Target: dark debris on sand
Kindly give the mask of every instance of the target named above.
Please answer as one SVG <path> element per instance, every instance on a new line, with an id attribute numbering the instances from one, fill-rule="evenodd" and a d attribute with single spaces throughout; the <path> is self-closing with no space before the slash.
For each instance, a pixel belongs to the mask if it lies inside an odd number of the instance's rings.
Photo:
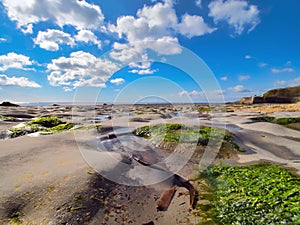
<path id="1" fill-rule="evenodd" d="M 105 204 L 105 200 L 108 196 L 111 191 L 116 187 L 115 183 L 111 181 L 106 179 L 98 174 L 95 173 L 89 183 L 87 188 L 74 194 L 67 202 L 58 208 L 56 213 L 54 217 L 53 224 L 61 225 L 68 224 L 77 225 L 88 224 L 92 220 L 99 210 L 104 208 Z"/>

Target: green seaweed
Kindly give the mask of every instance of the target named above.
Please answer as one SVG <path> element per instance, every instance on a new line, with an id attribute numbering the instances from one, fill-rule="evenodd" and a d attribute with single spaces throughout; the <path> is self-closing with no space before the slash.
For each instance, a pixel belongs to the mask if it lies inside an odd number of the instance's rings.
<path id="1" fill-rule="evenodd" d="M 19 212 L 14 212 L 11 217 L 10 222 L 11 225 L 22 225 L 22 222 L 20 218 L 21 217 L 21 213 Z"/>
<path id="2" fill-rule="evenodd" d="M 100 129 L 102 125 L 98 124 L 92 124 L 94 125 L 82 126 L 79 127 L 75 129 L 77 130 L 85 130 L 96 129 Z"/>
<path id="3" fill-rule="evenodd" d="M 276 119 L 275 117 L 271 117 L 266 116 L 262 117 L 257 117 L 251 118 L 252 121 L 259 122 L 267 122 L 283 125 L 288 125 L 294 123 L 300 123 L 300 117 L 294 118 L 280 118 Z"/>
<path id="4" fill-rule="evenodd" d="M 19 127 L 14 127 L 8 130 L 10 131 L 10 135 L 9 133 L 10 138 L 14 138 L 28 134 L 41 131 L 46 132 L 53 133 L 57 133 L 69 130 L 75 126 L 75 123 L 67 123 L 60 120 L 57 117 L 53 116 L 49 116 L 47 117 L 43 117 L 34 119 L 24 124 L 23 126 Z"/>
<path id="5" fill-rule="evenodd" d="M 9 130 L 11 133 L 9 135 L 10 138 L 14 138 L 25 135 L 28 133 L 26 130 L 19 128 L 12 128 Z"/>
<path id="6" fill-rule="evenodd" d="M 300 123 L 300 117 L 296 118 L 280 118 L 275 121 L 277 124 L 284 125 L 288 125 L 294 123 Z"/>
<path id="7" fill-rule="evenodd" d="M 150 126 L 143 126 L 145 127 L 140 127 L 135 130 L 134 133 L 136 136 L 145 137 L 150 137 L 151 133 L 150 132 Z"/>
<path id="8" fill-rule="evenodd" d="M 258 225 L 271 224 L 300 224 L 300 180 L 298 176 L 292 174 L 287 170 L 275 165 L 266 163 L 243 167 L 219 165 L 220 166 L 211 166 L 199 175 L 199 179 L 205 179 L 210 187 L 209 193 L 213 195 L 213 199 L 209 199 L 211 210 L 208 215 L 213 222 L 220 224 L 254 224 Z M 200 211 L 204 209 L 199 202 L 196 208 Z"/>
<path id="9" fill-rule="evenodd" d="M 300 122 L 300 117 L 292 118 L 278 118 L 265 116 L 263 117 L 257 117 L 251 118 L 252 121 L 259 122 L 267 122 L 281 125 L 292 129 L 299 130 L 300 130 L 299 126 Z"/>
<path id="10" fill-rule="evenodd" d="M 18 219 L 20 218 L 13 218 L 10 220 L 10 224 L 13 225 L 22 225 L 22 222 Z"/>
<path id="11" fill-rule="evenodd" d="M 209 107 L 197 107 L 194 109 L 200 112 L 211 112 L 211 108 Z"/>
<path id="12" fill-rule="evenodd" d="M 20 127 L 14 127 L 10 129 L 9 128 L 10 133 L 10 135 L 9 133 L 10 138 L 14 138 L 25 135 L 31 133 L 38 132 L 36 131 L 46 130 L 44 129 L 43 129 L 35 125 L 27 126 L 29 125 L 24 124 L 24 126 Z"/>
<path id="13" fill-rule="evenodd" d="M 47 128 L 51 128 L 61 124 L 63 124 L 66 122 L 62 122 L 58 117 L 54 116 L 44 116 L 46 117 L 42 117 L 31 120 L 28 124 L 31 125 L 35 124 L 40 125 Z"/>
<path id="14" fill-rule="evenodd" d="M 138 128 L 134 131 L 134 135 L 146 138 L 155 138 L 159 137 L 163 139 L 163 141 L 167 142 L 178 143 L 195 143 L 198 145 L 206 146 L 209 143 L 213 145 L 218 145 L 222 141 L 228 142 L 233 149 L 237 151 L 242 151 L 228 132 L 223 129 L 214 127 L 202 126 L 204 127 L 188 127 L 182 124 L 160 124 L 158 125 L 150 126 L 146 126 Z"/>
<path id="15" fill-rule="evenodd" d="M 68 130 L 74 127 L 75 124 L 73 123 L 66 123 L 64 124 L 60 124 L 56 126 L 52 127 L 47 130 L 51 131 L 60 132 Z"/>
<path id="16" fill-rule="evenodd" d="M 70 210 L 72 212 L 82 209 L 87 208 L 84 206 L 78 206 L 76 207 L 71 207 Z"/>
<path id="17" fill-rule="evenodd" d="M 231 134 L 227 131 L 226 131 L 224 136 L 224 140 L 228 143 L 229 143 L 233 150 L 234 149 L 235 151 L 244 152 L 245 152 L 245 150 L 240 148 L 238 144 L 235 141 Z"/>
<path id="18" fill-rule="evenodd" d="M 15 118 L 10 116 L 6 116 L 0 115 L 0 121 L 15 122 L 19 120 Z"/>
<path id="19" fill-rule="evenodd" d="M 264 116 L 262 117 L 257 117 L 251 118 L 252 121 L 257 122 L 273 122 L 275 119 L 275 117 Z"/>

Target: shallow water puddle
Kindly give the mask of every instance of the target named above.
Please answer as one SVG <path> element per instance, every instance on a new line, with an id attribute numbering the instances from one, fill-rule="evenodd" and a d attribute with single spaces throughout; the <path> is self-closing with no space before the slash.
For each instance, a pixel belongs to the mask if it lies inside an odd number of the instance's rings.
<path id="1" fill-rule="evenodd" d="M 191 198 L 190 203 L 193 203 L 195 195 L 195 188 L 186 180 L 172 171 L 177 171 L 180 163 L 185 161 L 184 156 L 176 153 L 170 154 L 164 151 L 151 146 L 147 139 L 137 137 L 131 134 L 132 128 L 121 128 L 105 136 L 98 137 L 97 144 L 97 151 L 82 152 L 86 157 L 86 159 L 93 168 L 102 175 L 111 180 L 118 183 L 133 186 L 137 186 L 158 185 L 160 188 L 161 196 L 157 202 L 157 209 L 163 211 L 167 210 L 173 198 L 176 191 L 176 186 L 181 187 L 185 187 L 190 193 Z M 170 196 L 168 190 L 173 190 Z"/>

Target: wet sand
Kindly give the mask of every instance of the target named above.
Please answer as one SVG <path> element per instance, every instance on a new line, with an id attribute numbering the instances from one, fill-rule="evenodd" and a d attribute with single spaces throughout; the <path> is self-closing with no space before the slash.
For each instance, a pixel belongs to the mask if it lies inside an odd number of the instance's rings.
<path id="1" fill-rule="evenodd" d="M 95 129 L 70 131 L 51 135 L 33 137 L 25 136 L 12 139 L 0 140 L 1 147 L 0 154 L 0 224 L 7 224 L 16 216 L 25 224 L 102 224 L 166 224 L 196 224 L 199 220 L 189 215 L 190 205 L 189 193 L 185 188 L 177 186 L 175 195 L 167 211 L 157 212 L 156 203 L 164 190 L 172 187 L 173 183 L 169 180 L 146 185 L 128 186 L 111 181 L 98 175 L 94 172 L 104 168 L 118 177 L 121 171 L 132 180 L 145 176 L 146 168 L 136 162 L 124 162 L 124 157 L 116 149 L 111 153 L 114 158 L 106 158 L 108 153 L 99 151 L 99 143 L 102 137 L 114 132 L 121 137 L 130 134 L 131 130 L 137 127 L 162 123 L 181 123 L 192 126 L 209 125 L 220 127 L 225 127 L 232 133 L 240 147 L 246 150 L 245 154 L 240 152 L 236 157 L 222 160 L 226 163 L 243 165 L 259 161 L 270 161 L 283 164 L 288 167 L 294 167 L 299 174 L 300 168 L 300 153 L 299 148 L 300 132 L 274 124 L 266 123 L 253 123 L 250 118 L 262 115 L 262 111 L 254 112 L 239 109 L 229 113 L 218 111 L 212 114 L 194 111 L 192 105 L 139 105 L 137 106 L 84 106 L 20 107 L 0 107 L 0 115 L 17 117 L 18 121 L 0 121 L 0 131 L 4 131 L 21 122 L 28 121 L 32 118 L 48 115 L 56 115 L 66 121 L 79 122 L 86 126 L 98 124 L 103 127 L 101 131 Z M 193 177 L 197 172 L 194 168 L 198 167 L 199 160 L 188 160 L 186 164 L 176 173 L 186 179 Z M 279 112 L 272 112 L 275 117 L 299 117 L 299 110 Z M 174 160 L 165 164 L 167 169 L 171 167 Z M 163 158 L 168 156 L 167 151 L 158 156 Z"/>

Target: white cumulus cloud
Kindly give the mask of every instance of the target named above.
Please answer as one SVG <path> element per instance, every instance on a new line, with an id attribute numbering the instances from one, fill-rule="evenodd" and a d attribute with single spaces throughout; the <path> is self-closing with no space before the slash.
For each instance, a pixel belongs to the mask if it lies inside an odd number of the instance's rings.
<path id="1" fill-rule="evenodd" d="M 239 76 L 238 80 L 241 81 L 246 81 L 250 79 L 250 76 L 248 75 L 243 75 Z"/>
<path id="2" fill-rule="evenodd" d="M 299 86 L 300 84 L 300 77 L 296 77 L 298 78 L 295 78 L 291 80 L 277 80 L 274 82 L 274 86 Z"/>
<path id="3" fill-rule="evenodd" d="M 257 65 L 262 68 L 263 68 L 267 66 L 269 64 L 262 62 L 261 62 Z"/>
<path id="4" fill-rule="evenodd" d="M 195 16 L 193 16 L 186 14 L 182 17 L 182 20 L 180 24 L 178 24 L 178 28 L 180 33 L 190 38 L 196 36 L 200 36 L 209 33 L 211 33 L 217 29 L 215 28 L 211 28 L 204 22 L 203 17 L 194 15 Z"/>
<path id="5" fill-rule="evenodd" d="M 152 6 L 145 6 L 137 11 L 136 17 L 132 16 L 122 16 L 117 19 L 116 25 L 109 26 L 109 31 L 118 33 L 120 38 L 124 36 L 131 43 L 139 41 L 148 40 L 156 40 L 165 37 L 172 37 L 178 32 L 189 37 L 205 35 L 203 34 L 210 33 L 215 29 L 210 28 L 204 21 L 202 17 L 200 16 L 185 14 L 182 18 L 180 23 L 173 5 L 171 1 L 166 1 L 163 3 L 159 2 Z"/>
<path id="6" fill-rule="evenodd" d="M 203 95 L 203 92 L 202 91 L 198 91 L 194 90 L 190 92 L 189 95 L 193 96 L 202 95 Z"/>
<path id="7" fill-rule="evenodd" d="M 50 21 L 59 26 L 62 27 L 66 25 L 70 25 L 80 30 L 83 29 L 97 29 L 103 24 L 104 16 L 99 6 L 89 3 L 83 0 L 82 1 L 76 0 L 25 0 L 27 1 L 19 0 L 2 0 L 2 4 L 3 4 L 6 10 L 8 16 L 11 20 L 16 22 L 18 27 L 24 31 L 24 32 L 28 32 L 32 31 L 32 24 L 34 24 L 43 21 Z"/>
<path id="8" fill-rule="evenodd" d="M 289 82 L 291 86 L 299 86 L 300 84 L 300 77 L 298 77 L 294 79 Z"/>
<path id="9" fill-rule="evenodd" d="M 137 68 L 141 69 L 145 69 L 150 68 L 151 64 L 148 58 L 148 55 L 146 49 L 150 49 L 154 51 L 160 55 L 168 55 L 179 54 L 182 50 L 178 42 L 177 38 L 167 36 L 165 37 L 159 38 L 156 40 L 144 40 L 139 42 L 123 44 L 118 43 L 114 43 L 113 48 L 114 50 L 110 52 L 110 57 L 113 59 L 129 65 L 131 67 L 135 67 L 133 65 L 139 62 L 143 63 L 147 62 L 147 64 L 144 64 L 143 68 L 139 67 Z M 147 67 L 144 66 L 147 65 Z"/>
<path id="10" fill-rule="evenodd" d="M 41 88 L 41 86 L 34 81 L 30 81 L 27 77 L 18 77 L 12 76 L 14 77 L 8 77 L 8 76 L 4 74 L 0 74 L 0 85 L 3 86 L 15 86 L 24 87 L 37 88 Z"/>
<path id="11" fill-rule="evenodd" d="M 235 33 L 239 35 L 248 27 L 248 31 L 252 31 L 257 25 L 260 21 L 259 16 L 259 10 L 257 6 L 248 4 L 248 2 L 244 0 L 214 0 L 208 6 L 210 11 L 209 14 L 214 20 L 215 24 L 221 21 L 225 21 L 231 26 L 235 29 Z"/>
<path id="12" fill-rule="evenodd" d="M 196 0 L 195 2 L 196 6 L 199 6 L 197 7 L 202 8 L 202 0 Z"/>
<path id="13" fill-rule="evenodd" d="M 285 68 L 281 69 L 273 68 L 272 67 L 271 72 L 275 74 L 282 73 L 287 73 L 285 72 L 290 73 L 294 72 L 294 69 L 292 68 Z"/>
<path id="14" fill-rule="evenodd" d="M 154 41 L 150 41 L 144 40 L 144 42 L 140 42 L 139 45 L 146 47 L 153 50 L 159 54 L 162 55 L 169 55 L 180 54 L 182 50 L 182 49 L 179 44 L 178 38 L 177 37 L 165 36 L 160 38 L 159 38 Z"/>
<path id="15" fill-rule="evenodd" d="M 96 35 L 91 31 L 89 30 L 80 30 L 76 36 L 74 37 L 76 41 L 80 42 L 91 43 L 92 43 L 98 46 L 99 49 L 101 49 L 101 41 L 97 39 Z"/>
<path id="16" fill-rule="evenodd" d="M 141 75 L 146 75 L 155 74 L 153 73 L 157 72 L 157 70 L 145 69 L 135 69 L 128 72 Z"/>
<path id="17" fill-rule="evenodd" d="M 224 76 L 222 77 L 221 78 L 222 81 L 227 81 L 228 79 L 228 77 L 226 76 Z"/>
<path id="18" fill-rule="evenodd" d="M 205 102 L 209 100 L 209 101 L 216 102 L 222 102 L 224 101 L 224 97 L 225 91 L 220 89 L 216 90 L 199 91 L 195 90 L 189 92 L 185 90 L 178 92 L 178 95 L 181 97 L 189 97 L 194 100 L 197 101 L 201 101 Z"/>
<path id="19" fill-rule="evenodd" d="M 274 82 L 274 86 L 283 86 L 287 84 L 287 81 L 283 80 L 277 80 Z"/>
<path id="20" fill-rule="evenodd" d="M 50 73 L 48 76 L 49 81 L 52 86 L 61 86 L 78 87 L 82 86 L 101 87 L 105 87 L 105 82 L 120 68 L 117 64 L 107 59 L 98 58 L 91 54 L 86 52 L 81 51 L 77 51 L 70 54 L 70 58 L 62 57 L 55 59 L 53 59 L 51 63 L 47 65 L 47 68 Z"/>
<path id="21" fill-rule="evenodd" d="M 137 47 L 133 46 L 132 46 L 129 44 L 121 44 L 116 42 L 116 43 L 113 44 L 113 48 L 114 50 L 109 53 L 110 55 L 110 57 L 123 63 L 129 63 L 142 61 L 143 58 L 148 57 L 143 54 L 143 50 Z"/>
<path id="22" fill-rule="evenodd" d="M 53 29 L 47 29 L 47 31 L 39 31 L 37 37 L 34 39 L 34 43 L 40 46 L 40 48 L 42 48 L 51 51 L 55 51 L 59 50 L 59 46 L 60 44 L 64 44 L 72 46 L 74 46 L 75 43 L 73 37 L 72 39 L 71 35 L 62 31 Z"/>
<path id="23" fill-rule="evenodd" d="M 136 16 L 122 16 L 117 19 L 116 24 L 112 24 L 108 25 L 108 30 L 113 33 L 117 33 L 119 37 L 127 40 L 129 46 L 125 47 L 123 43 L 114 45 L 116 51 L 110 55 L 115 59 L 124 62 L 143 55 L 143 51 L 148 48 L 162 55 L 172 55 L 181 53 L 181 50 L 178 39 L 175 35 L 180 34 L 190 37 L 199 36 L 213 32 L 214 29 L 205 24 L 202 17 L 189 15 L 187 14 L 183 16 L 180 24 L 172 1 L 165 1 L 163 2 L 158 2 L 150 7 L 146 5 L 137 11 Z"/>
<path id="24" fill-rule="evenodd" d="M 4 71 L 10 68 L 13 68 L 26 70 L 30 70 L 32 69 L 27 67 L 33 65 L 33 61 L 27 56 L 21 54 L 13 53 L 15 52 L 11 52 L 4 55 L 0 55 L 0 70 Z"/>
<path id="25" fill-rule="evenodd" d="M 180 92 L 177 94 L 180 96 L 189 95 L 187 91 L 184 90 Z"/>
<path id="26" fill-rule="evenodd" d="M 250 92 L 251 91 L 247 89 L 242 85 L 236 85 L 236 86 L 229 88 L 227 88 L 231 91 L 237 92 L 240 93 Z"/>
<path id="27" fill-rule="evenodd" d="M 135 62 L 129 63 L 129 67 L 131 68 L 146 69 L 150 68 L 151 64 L 151 62 L 146 60 L 148 59 L 148 56 L 147 55 L 143 55 L 142 57 L 143 61 L 141 62 Z"/>
<path id="28" fill-rule="evenodd" d="M 73 89 L 69 87 L 63 87 L 63 89 L 65 92 L 69 92 L 73 91 Z"/>
<path id="29" fill-rule="evenodd" d="M 198 91 L 194 90 L 190 92 L 189 92 L 185 90 L 182 91 L 178 93 L 180 97 L 181 96 L 185 96 L 184 95 L 190 96 L 194 96 L 203 95 L 203 92 L 202 91 Z"/>
<path id="30" fill-rule="evenodd" d="M 160 37 L 168 35 L 168 29 L 176 26 L 176 25 L 178 21 L 176 13 L 173 7 L 173 5 L 171 1 L 165 1 L 165 3 L 158 3 L 152 6 L 144 6 L 142 9 L 138 10 L 137 14 L 138 20 L 146 21 L 148 29 L 148 35 L 146 36 L 154 36 L 158 35 Z"/>
<path id="31" fill-rule="evenodd" d="M 25 27 L 21 28 L 21 31 L 25 34 L 29 33 L 30 34 L 34 33 L 33 32 L 33 25 L 31 24 L 29 24 Z"/>
<path id="32" fill-rule="evenodd" d="M 111 83 L 116 85 L 120 85 L 124 83 L 126 81 L 122 78 L 117 78 L 110 80 Z"/>
<path id="33" fill-rule="evenodd" d="M 132 68 L 136 68 L 128 72 L 141 75 L 146 75 L 153 74 L 158 71 L 154 69 L 151 69 L 151 64 L 153 64 L 149 61 L 146 60 L 148 60 L 148 56 L 145 54 L 143 55 L 142 56 L 142 61 L 140 62 L 133 62 L 129 63 L 129 67 Z"/>

